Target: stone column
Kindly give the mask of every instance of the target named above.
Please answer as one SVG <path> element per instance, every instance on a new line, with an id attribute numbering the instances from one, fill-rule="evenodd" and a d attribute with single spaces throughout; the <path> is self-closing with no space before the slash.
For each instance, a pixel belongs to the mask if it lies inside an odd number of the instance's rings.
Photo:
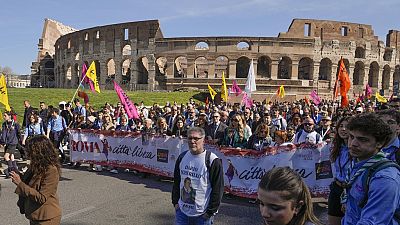
<path id="1" fill-rule="evenodd" d="M 115 81 L 119 84 L 121 84 L 122 80 L 122 61 L 116 60 L 114 60 L 115 64 Z"/>
<path id="2" fill-rule="evenodd" d="M 298 61 L 294 62 L 292 62 L 292 67 L 291 76 L 291 80 L 298 80 Z"/>
<path id="3" fill-rule="evenodd" d="M 147 80 L 148 86 L 148 91 L 154 91 L 155 85 L 155 59 L 156 61 L 154 54 L 148 54 L 146 56 L 148 60 L 148 82 Z"/>
<path id="4" fill-rule="evenodd" d="M 100 89 L 105 89 L 106 85 L 107 73 L 108 72 L 107 69 L 107 62 L 105 60 L 101 60 L 101 62 L 99 59 L 100 69 L 100 74 L 98 84 L 99 82 Z"/>
<path id="5" fill-rule="evenodd" d="M 257 71 L 258 61 L 257 60 L 253 60 L 254 73 L 256 78 L 260 78 L 258 76 L 258 69 Z M 251 64 L 251 61 L 250 62 Z"/>
<path id="6" fill-rule="evenodd" d="M 349 66 L 349 70 L 348 73 L 350 82 L 351 86 L 350 84 L 350 89 L 348 93 L 351 93 L 351 97 L 353 94 L 352 94 L 354 91 L 353 81 L 354 77 L 353 78 L 354 74 L 354 64 L 350 64 Z M 350 94 L 349 95 L 350 97 Z"/>
<path id="7" fill-rule="evenodd" d="M 389 79 L 389 86 L 387 90 L 388 90 L 388 93 L 392 92 L 393 94 L 393 80 L 395 69 L 392 70 L 392 68 L 390 68 Z"/>
<path id="8" fill-rule="evenodd" d="M 382 82 L 383 68 L 379 68 L 378 80 L 378 84 L 377 89 L 379 92 L 382 88 Z"/>
<path id="9" fill-rule="evenodd" d="M 186 75 L 185 73 L 186 78 L 195 78 L 195 60 L 192 58 L 190 58 L 186 57 L 187 61 L 187 66 Z"/>
<path id="10" fill-rule="evenodd" d="M 332 64 L 331 78 L 330 83 L 330 88 L 333 90 L 335 86 L 335 84 L 337 77 L 335 76 L 337 76 L 336 72 L 337 74 L 337 69 L 338 65 L 336 64 Z"/>
<path id="11" fill-rule="evenodd" d="M 174 58 L 167 58 L 167 67 L 165 73 L 166 71 L 166 78 L 169 79 L 170 79 L 174 77 L 174 67 L 175 65 Z"/>
<path id="12" fill-rule="evenodd" d="M 369 69 L 370 69 L 369 65 L 367 66 L 365 66 L 364 73 L 364 79 L 362 83 L 363 87 L 364 89 L 367 84 L 368 84 L 369 76 Z"/>
<path id="13" fill-rule="evenodd" d="M 208 78 L 215 78 L 215 59 L 213 60 L 208 59 Z"/>
<path id="14" fill-rule="evenodd" d="M 138 61 L 138 57 L 132 57 L 131 60 L 130 71 L 131 69 L 131 77 L 129 86 L 130 86 L 129 90 L 134 90 L 138 81 L 139 74 L 137 62 Z"/>
<path id="15" fill-rule="evenodd" d="M 278 71 L 279 73 L 278 69 L 279 61 L 277 60 L 273 60 L 271 63 L 271 79 L 273 80 L 277 80 L 278 78 Z"/>
<path id="16" fill-rule="evenodd" d="M 314 81 L 313 84 L 313 88 L 318 90 L 319 89 L 318 84 L 319 86 L 319 72 L 320 62 L 314 62 L 313 70 L 312 79 Z"/>
<path id="17" fill-rule="evenodd" d="M 229 63 L 229 79 L 235 79 L 236 77 L 236 65 L 237 61 L 235 60 L 230 60 Z"/>

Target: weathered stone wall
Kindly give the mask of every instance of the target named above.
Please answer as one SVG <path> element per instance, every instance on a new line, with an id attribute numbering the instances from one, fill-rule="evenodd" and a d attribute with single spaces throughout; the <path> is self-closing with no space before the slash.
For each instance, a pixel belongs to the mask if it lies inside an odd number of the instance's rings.
<path id="1" fill-rule="evenodd" d="M 301 98 L 315 88 L 323 96 L 330 96 L 335 82 L 339 60 L 343 57 L 353 85 L 350 92 L 361 93 L 367 83 L 375 90 L 384 90 L 384 95 L 391 95 L 393 84 L 400 81 L 399 61 L 397 43 L 398 31 L 391 31 L 388 35 L 387 46 L 375 36 L 372 27 L 368 25 L 333 21 L 294 19 L 286 33 L 280 33 L 278 37 L 200 37 L 164 38 L 158 21 L 154 20 L 110 25 L 90 28 L 65 35 L 59 38 L 56 43 L 55 66 L 56 86 L 67 88 L 76 87 L 79 79 L 82 62 L 88 63 L 96 61 L 101 88 L 112 88 L 113 78 L 128 90 L 173 90 L 178 88 L 191 87 L 206 89 L 208 84 L 220 87 L 223 72 L 229 85 L 235 80 L 244 88 L 250 62 L 253 60 L 257 81 L 257 91 L 261 93 L 274 93 L 280 85 L 285 85 L 286 92 Z"/>

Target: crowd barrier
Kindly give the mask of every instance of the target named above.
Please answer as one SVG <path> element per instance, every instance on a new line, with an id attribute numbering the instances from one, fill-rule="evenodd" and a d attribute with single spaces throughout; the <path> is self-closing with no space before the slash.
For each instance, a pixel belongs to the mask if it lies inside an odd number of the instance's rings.
<path id="1" fill-rule="evenodd" d="M 224 173 L 225 190 L 234 195 L 250 198 L 256 198 L 259 180 L 270 168 L 288 166 L 296 170 L 305 181 L 310 190 L 313 197 L 320 197 L 327 198 L 330 184 L 333 180 L 334 173 L 331 162 L 329 160 L 330 144 L 323 143 L 318 145 L 303 144 L 299 145 L 290 145 L 279 147 L 270 147 L 261 152 L 251 150 L 220 147 L 209 143 L 205 143 L 205 149 L 215 153 L 222 161 Z M 187 140 L 176 137 L 144 135 L 130 132 L 89 130 L 70 130 L 69 134 L 71 157 L 71 161 L 93 163 L 103 165 L 110 165 L 122 168 L 127 168 L 172 178 L 176 160 L 181 152 L 188 150 Z"/>

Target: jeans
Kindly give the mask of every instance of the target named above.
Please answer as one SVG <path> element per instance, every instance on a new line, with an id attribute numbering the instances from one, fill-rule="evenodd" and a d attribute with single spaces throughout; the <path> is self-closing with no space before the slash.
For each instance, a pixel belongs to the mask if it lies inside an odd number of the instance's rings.
<path id="1" fill-rule="evenodd" d="M 209 225 L 213 224 L 213 215 L 211 218 L 207 219 L 202 216 L 202 215 L 200 216 L 190 217 L 185 214 L 179 208 L 177 209 L 176 210 L 176 225 Z"/>

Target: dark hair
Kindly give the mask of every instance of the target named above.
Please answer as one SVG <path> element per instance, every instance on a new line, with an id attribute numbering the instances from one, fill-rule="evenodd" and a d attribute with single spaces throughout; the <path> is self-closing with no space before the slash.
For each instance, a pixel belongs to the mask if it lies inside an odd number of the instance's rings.
<path id="1" fill-rule="evenodd" d="M 335 136 L 333 140 L 333 147 L 330 154 L 330 158 L 332 162 L 336 161 L 336 160 L 339 155 L 341 146 L 344 144 L 346 144 L 347 145 L 344 140 L 344 139 L 339 136 L 339 129 L 341 124 L 345 121 L 349 121 L 350 117 L 341 117 L 337 122 L 335 128 Z"/>
<path id="2" fill-rule="evenodd" d="M 352 131 L 359 131 L 363 133 L 371 135 L 375 138 L 377 142 L 380 142 L 385 144 L 393 133 L 393 132 L 388 124 L 386 123 L 381 119 L 380 119 L 378 115 L 374 113 L 361 113 L 363 114 L 358 114 L 352 117 L 349 121 L 347 128 Z"/>
<path id="3" fill-rule="evenodd" d="M 27 141 L 26 146 L 27 152 L 31 161 L 30 166 L 30 170 L 33 172 L 34 176 L 43 176 L 46 172 L 49 166 L 54 166 L 57 168 L 59 175 L 61 174 L 60 163 L 58 157 L 58 151 L 54 147 L 52 143 L 46 136 L 42 135 L 34 136 Z"/>
<path id="4" fill-rule="evenodd" d="M 50 114 L 57 113 L 55 114 L 59 114 L 59 109 L 57 108 L 51 108 L 50 110 Z"/>
<path id="5" fill-rule="evenodd" d="M 289 225 L 304 225 L 308 221 L 318 225 L 320 223 L 316 216 L 314 215 L 312 202 L 311 195 L 305 183 L 298 174 L 292 169 L 288 167 L 275 167 L 267 172 L 261 179 L 259 185 L 259 189 L 267 191 L 277 191 L 281 192 L 280 197 L 285 200 L 289 201 L 293 201 L 293 207 L 301 207 L 296 215 L 290 221 Z M 298 205 L 302 201 L 304 205 Z"/>
<path id="6" fill-rule="evenodd" d="M 397 110 L 392 108 L 390 109 L 386 109 L 377 111 L 376 114 L 379 115 L 388 115 L 395 119 L 397 124 L 400 124 L 400 112 Z"/>

